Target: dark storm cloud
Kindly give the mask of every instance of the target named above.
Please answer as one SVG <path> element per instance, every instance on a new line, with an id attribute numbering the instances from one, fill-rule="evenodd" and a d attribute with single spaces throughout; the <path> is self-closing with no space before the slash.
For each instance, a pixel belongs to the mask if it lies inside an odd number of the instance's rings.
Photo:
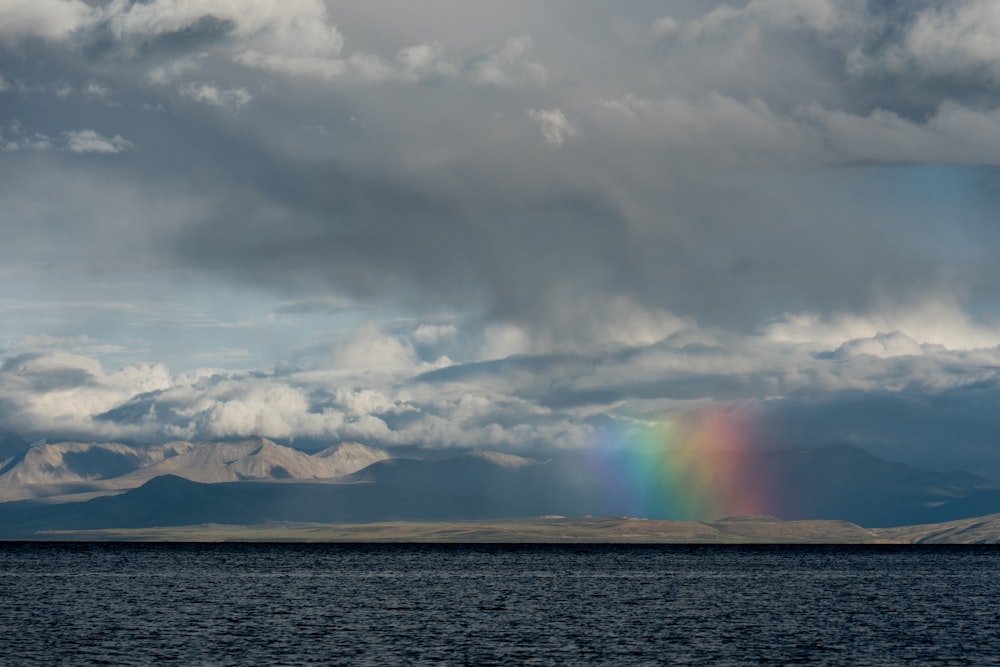
<path id="1" fill-rule="evenodd" d="M 557 8 L 531 10 L 530 40 L 513 33 L 484 36 L 480 45 L 457 50 L 392 21 L 393 2 L 384 6 L 399 52 L 373 52 L 336 28 L 365 16 L 345 5 L 301 1 L 280 15 L 255 2 L 242 14 L 208 2 L 201 11 L 160 3 L 112 6 L 64 39 L 20 45 L 21 54 L 57 55 L 56 64 L 33 78 L 106 81 L 118 96 L 119 107 L 106 107 L 78 96 L 47 107 L 48 121 L 14 107 L 23 124 L 28 117 L 48 135 L 88 128 L 136 147 L 117 165 L 90 165 L 143 189 L 153 183 L 168 197 L 199 199 L 202 208 L 174 229 L 143 222 L 178 265 L 288 289 L 295 295 L 330 289 L 353 298 L 410 306 L 471 308 L 557 336 L 580 337 L 589 303 L 624 295 L 641 304 L 743 329 L 794 310 L 840 311 L 872 308 L 875 297 L 971 284 L 966 267 L 947 252 L 925 257 L 908 246 L 926 208 L 954 205 L 925 191 L 911 208 L 885 210 L 906 193 L 863 184 L 890 177 L 876 170 L 828 171 L 827 166 L 861 161 L 980 162 L 995 154 L 989 141 L 979 150 L 965 143 L 997 113 L 992 75 L 999 60 L 975 43 L 965 48 L 918 36 L 959 34 L 987 5 L 969 0 L 950 10 L 938 4 L 758 2 L 742 5 L 679 4 L 617 11 L 590 7 L 565 28 L 556 19 Z M 614 54 L 595 78 L 579 68 L 594 43 Z M 947 67 L 930 68 L 936 48 L 952 56 Z M 629 30 L 647 37 L 630 45 L 622 41 Z M 602 29 L 610 19 L 624 30 L 617 36 Z M 69 53 L 82 47 L 84 62 L 69 62 Z M 456 26 L 445 26 L 437 36 L 455 37 Z M 976 217 L 952 207 L 946 217 Z M 4 69 L 24 69 L 8 58 Z"/>
<path id="2" fill-rule="evenodd" d="M 749 406 L 790 445 L 846 440 L 943 466 L 952 450 L 977 466 L 993 465 L 992 418 L 978 417 L 995 394 L 997 197 L 1000 109 L 1000 19 L 990 1 L 781 0 L 606 3 L 330 2 L 49 2 L 25 3 L 17 21 L 0 22 L 0 196 L 6 217 L 0 260 L 52 274 L 126 282 L 147 271 L 171 276 L 151 298 L 180 301 L 215 285 L 263 287 L 281 293 L 263 311 L 287 318 L 391 312 L 398 320 L 293 343 L 309 352 L 309 367 L 172 376 L 158 364 L 107 370 L 92 358 L 11 349 L 0 380 L 4 418 L 25 431 L 143 439 L 262 435 L 434 446 L 520 447 L 580 444 L 610 423 L 654 421 L 673 411 L 720 402 Z"/>

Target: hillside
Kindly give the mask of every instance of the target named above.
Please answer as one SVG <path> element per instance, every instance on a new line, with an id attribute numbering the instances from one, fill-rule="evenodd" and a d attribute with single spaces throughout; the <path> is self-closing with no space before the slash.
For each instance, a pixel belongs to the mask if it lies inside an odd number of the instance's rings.
<path id="1" fill-rule="evenodd" d="M 154 446 L 131 446 L 118 443 L 40 443 L 28 448 L 17 457 L 10 460 L 0 476 L 0 501 L 47 498 L 51 500 L 87 500 L 95 496 L 135 488 L 156 477 L 173 475 L 194 481 L 210 483 L 256 480 L 314 480 L 338 478 L 389 457 L 386 451 L 354 443 L 344 443 L 311 455 L 260 437 L 238 441 L 199 443 L 176 441 Z"/>
<path id="2" fill-rule="evenodd" d="M 547 517 L 470 521 L 392 521 L 358 524 L 289 524 L 238 525 L 206 524 L 190 526 L 64 531 L 51 531 L 34 535 L 35 539 L 119 541 L 168 541 L 191 542 L 235 541 L 322 542 L 515 543 L 736 544 L 1000 544 L 1000 519 L 999 515 L 960 522 L 889 529 L 865 529 L 847 522 L 829 521 L 806 521 L 784 522 L 768 517 L 741 517 L 712 522 L 655 521 L 625 518 L 577 518 Z"/>

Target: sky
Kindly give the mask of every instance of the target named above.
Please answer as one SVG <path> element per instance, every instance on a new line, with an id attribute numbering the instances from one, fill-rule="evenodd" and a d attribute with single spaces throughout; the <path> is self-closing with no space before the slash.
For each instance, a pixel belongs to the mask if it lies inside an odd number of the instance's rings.
<path id="1" fill-rule="evenodd" d="M 1000 478 L 1000 262 L 1000 5 L 992 0 L 527 1 L 405 0 L 0 0 L 0 427 L 33 438 L 157 442 L 261 435 L 288 442 L 492 449 L 527 454 L 590 446 L 697 411 L 724 411 L 763 447 L 855 443 L 887 458 L 939 470 L 964 469 Z"/>

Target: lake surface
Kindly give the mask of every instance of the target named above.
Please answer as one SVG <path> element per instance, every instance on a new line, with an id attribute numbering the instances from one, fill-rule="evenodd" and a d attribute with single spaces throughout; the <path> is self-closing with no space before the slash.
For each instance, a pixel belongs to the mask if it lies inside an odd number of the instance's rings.
<path id="1" fill-rule="evenodd" d="M 0 544 L 0 663 L 16 665 L 86 664 L 283 665 L 306 664 L 732 664 L 1000 664 L 1000 549 L 987 547 L 593 546 L 206 544 Z"/>

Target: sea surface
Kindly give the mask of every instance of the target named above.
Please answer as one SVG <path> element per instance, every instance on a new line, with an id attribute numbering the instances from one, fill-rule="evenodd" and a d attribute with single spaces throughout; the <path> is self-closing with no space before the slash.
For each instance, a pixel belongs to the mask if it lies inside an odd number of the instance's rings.
<path id="1" fill-rule="evenodd" d="M 802 664 L 815 665 L 1000 664 L 1000 549 L 987 547 L 356 545 L 314 544 L 106 544 L 0 543 L 0 663 L 13 665 L 102 664 L 124 665 L 473 664 L 667 664 L 688 665 Z"/>

